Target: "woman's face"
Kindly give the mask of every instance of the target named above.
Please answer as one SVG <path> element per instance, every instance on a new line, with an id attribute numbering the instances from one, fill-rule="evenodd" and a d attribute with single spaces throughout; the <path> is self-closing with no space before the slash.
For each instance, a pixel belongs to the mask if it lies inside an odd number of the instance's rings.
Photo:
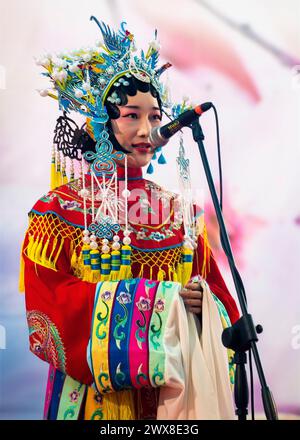
<path id="1" fill-rule="evenodd" d="M 126 105 L 122 106 L 117 106 L 120 111 L 120 118 L 111 121 L 114 134 L 117 140 L 122 147 L 132 154 L 127 154 L 127 161 L 128 167 L 137 168 L 146 166 L 151 160 L 154 153 L 154 149 L 149 142 L 149 135 L 152 128 L 161 125 L 161 113 L 158 104 L 157 99 L 152 96 L 150 92 L 145 93 L 138 91 L 135 96 L 128 96 L 128 101 Z M 125 159 L 116 162 L 121 165 L 124 165 Z"/>

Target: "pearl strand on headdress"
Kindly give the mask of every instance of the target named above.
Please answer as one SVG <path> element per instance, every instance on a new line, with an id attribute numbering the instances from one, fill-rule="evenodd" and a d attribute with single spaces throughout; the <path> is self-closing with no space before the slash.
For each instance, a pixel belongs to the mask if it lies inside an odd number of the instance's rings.
<path id="1" fill-rule="evenodd" d="M 128 245 L 132 242 L 129 236 L 131 232 L 131 231 L 128 230 L 128 197 L 130 196 L 130 192 L 128 189 L 128 174 L 127 159 L 127 155 L 125 155 L 125 188 L 123 191 L 122 195 L 124 196 L 125 200 L 125 225 L 124 236 L 123 241 L 124 245 Z"/>
<path id="2" fill-rule="evenodd" d="M 81 165 L 81 171 L 82 177 L 81 175 L 82 183 L 82 189 L 80 192 L 81 197 L 83 198 L 84 214 L 84 225 L 83 238 L 83 242 L 84 244 L 88 244 L 90 243 L 89 232 L 87 228 L 87 214 L 86 201 L 88 193 L 88 191 L 85 187 L 85 178 L 84 165 L 84 161 L 82 158 Z"/>

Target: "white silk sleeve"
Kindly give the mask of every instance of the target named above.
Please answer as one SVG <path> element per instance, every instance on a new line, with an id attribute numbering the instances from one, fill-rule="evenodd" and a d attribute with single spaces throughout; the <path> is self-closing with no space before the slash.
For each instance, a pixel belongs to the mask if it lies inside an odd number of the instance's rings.
<path id="1" fill-rule="evenodd" d="M 217 306 L 207 283 L 203 282 L 202 324 L 200 329 L 199 322 L 193 313 L 187 312 L 178 290 L 171 307 L 166 325 L 164 344 L 166 350 L 165 357 L 165 386 L 161 386 L 157 416 L 157 420 L 230 420 L 235 419 L 232 394 L 228 372 L 227 350 L 222 344 L 221 337 L 223 329 Z"/>

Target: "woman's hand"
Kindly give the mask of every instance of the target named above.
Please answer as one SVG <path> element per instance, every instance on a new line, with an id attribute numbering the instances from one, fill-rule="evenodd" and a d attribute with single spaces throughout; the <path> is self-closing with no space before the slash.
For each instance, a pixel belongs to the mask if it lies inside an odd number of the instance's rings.
<path id="1" fill-rule="evenodd" d="M 184 303 L 187 307 L 189 311 L 195 314 L 201 314 L 202 310 L 202 306 L 203 290 L 199 282 L 190 282 L 181 290 L 180 294 L 183 299 Z"/>

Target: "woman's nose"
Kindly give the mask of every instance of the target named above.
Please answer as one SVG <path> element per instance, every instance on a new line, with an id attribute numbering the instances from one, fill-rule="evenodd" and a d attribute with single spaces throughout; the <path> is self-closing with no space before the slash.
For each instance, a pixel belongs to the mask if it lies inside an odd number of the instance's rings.
<path id="1" fill-rule="evenodd" d="M 148 118 L 142 118 L 141 117 L 140 122 L 137 132 L 137 135 L 141 137 L 148 137 L 150 133 L 150 131 L 152 127 L 150 122 Z"/>

